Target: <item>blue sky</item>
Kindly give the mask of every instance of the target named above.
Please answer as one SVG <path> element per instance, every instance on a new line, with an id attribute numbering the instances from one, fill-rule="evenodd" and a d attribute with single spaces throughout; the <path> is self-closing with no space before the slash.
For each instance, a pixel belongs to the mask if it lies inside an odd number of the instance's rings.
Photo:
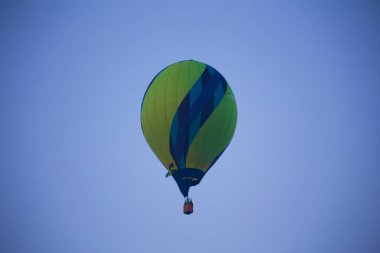
<path id="1" fill-rule="evenodd" d="M 322 1 L 142 1 L 138 4 L 130 2 L 84 1 L 1 1 L 0 10 L 0 252 L 8 253 L 39 252 L 206 252 L 315 253 L 380 252 L 380 157 L 380 3 L 375 1 L 338 2 Z M 183 199 L 173 179 L 165 179 L 165 170 L 149 148 L 142 134 L 139 121 L 141 100 L 151 79 L 167 65 L 184 59 L 195 59 L 215 67 L 231 84 L 238 104 L 238 123 L 234 138 L 226 151 L 199 185 L 190 189 L 195 211 L 190 217 L 182 214 Z"/>

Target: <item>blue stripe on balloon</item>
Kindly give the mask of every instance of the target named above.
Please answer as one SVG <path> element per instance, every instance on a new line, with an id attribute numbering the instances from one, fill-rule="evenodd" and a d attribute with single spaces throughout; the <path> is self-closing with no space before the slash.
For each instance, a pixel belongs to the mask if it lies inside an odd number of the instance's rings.
<path id="1" fill-rule="evenodd" d="M 225 93 L 223 90 L 222 86 L 220 84 L 214 94 L 214 108 L 216 108 L 216 107 L 219 103 L 223 97 Z"/>
<path id="2" fill-rule="evenodd" d="M 185 166 L 185 154 L 183 153 L 181 153 L 181 156 L 179 162 L 179 166 L 178 167 L 180 168 L 184 168 Z"/>
<path id="3" fill-rule="evenodd" d="M 208 66 L 207 65 L 208 68 L 207 69 L 211 77 L 212 75 L 213 77 L 213 75 L 215 71 L 212 67 Z"/>
<path id="4" fill-rule="evenodd" d="M 175 162 L 178 168 L 186 168 L 186 161 L 185 161 L 188 151 L 190 145 L 202 126 L 207 120 L 213 111 L 218 105 L 226 93 L 227 83 L 223 77 L 215 70 L 211 67 L 207 65 L 200 77 L 194 84 L 181 103 L 173 119 L 170 132 L 170 151 Z"/>
<path id="5" fill-rule="evenodd" d="M 198 115 L 194 120 L 191 125 L 189 135 L 189 139 L 190 141 L 191 139 L 190 144 L 191 142 L 195 137 L 199 130 L 201 125 L 201 113 L 198 113 Z"/>
<path id="6" fill-rule="evenodd" d="M 194 102 L 198 97 L 201 93 L 202 91 L 202 80 L 200 77 L 193 86 L 190 91 L 190 106 L 193 105 Z"/>
<path id="7" fill-rule="evenodd" d="M 173 144 L 175 147 L 178 134 L 179 128 L 178 116 L 176 115 L 173 120 L 171 127 L 170 135 L 170 139 L 174 142 Z"/>

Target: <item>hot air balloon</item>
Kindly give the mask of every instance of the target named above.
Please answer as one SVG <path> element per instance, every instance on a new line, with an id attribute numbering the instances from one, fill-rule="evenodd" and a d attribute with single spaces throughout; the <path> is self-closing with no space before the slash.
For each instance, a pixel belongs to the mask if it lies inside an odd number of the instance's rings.
<path id="1" fill-rule="evenodd" d="M 214 68 L 204 63 L 192 60 L 186 60 L 169 65 L 157 74 L 148 86 L 143 99 L 141 109 L 141 125 L 144 136 L 150 147 L 167 170 L 167 175 L 173 177 L 185 199 L 183 212 L 190 215 L 193 211 L 193 201 L 188 197 L 189 188 L 198 184 L 222 154 L 229 144 L 235 131 L 237 119 L 237 108 L 235 98 L 230 86 L 222 75 Z"/>

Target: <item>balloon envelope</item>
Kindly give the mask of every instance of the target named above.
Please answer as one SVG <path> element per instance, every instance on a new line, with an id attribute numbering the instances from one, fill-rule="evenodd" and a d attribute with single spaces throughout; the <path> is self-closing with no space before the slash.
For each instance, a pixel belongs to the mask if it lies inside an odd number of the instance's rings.
<path id="1" fill-rule="evenodd" d="M 237 118 L 237 106 L 232 90 L 223 76 L 211 66 L 197 61 L 187 60 L 172 64 L 167 67 L 157 74 L 151 82 L 143 98 L 141 110 L 141 124 L 144 135 L 150 147 L 178 184 L 180 190 L 184 197 L 188 196 L 189 187 L 197 185 L 221 155 L 231 141 L 235 130 Z"/>

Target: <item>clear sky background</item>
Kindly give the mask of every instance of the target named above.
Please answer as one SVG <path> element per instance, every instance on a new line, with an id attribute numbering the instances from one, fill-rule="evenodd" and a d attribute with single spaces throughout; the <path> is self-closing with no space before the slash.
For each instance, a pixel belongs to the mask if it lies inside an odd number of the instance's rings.
<path id="1" fill-rule="evenodd" d="M 123 1 L 111 3 L 107 1 L 0 1 L 0 253 L 167 252 L 353 253 L 380 253 L 380 1 L 179 1 Z M 235 135 L 228 149 L 196 188 L 190 189 L 195 211 L 190 217 L 182 213 L 183 198 L 172 178 L 165 179 L 166 172 L 145 141 L 140 126 L 140 106 L 145 91 L 152 78 L 167 65 L 185 59 L 199 60 L 216 68 L 231 84 L 238 104 L 238 122 Z"/>

